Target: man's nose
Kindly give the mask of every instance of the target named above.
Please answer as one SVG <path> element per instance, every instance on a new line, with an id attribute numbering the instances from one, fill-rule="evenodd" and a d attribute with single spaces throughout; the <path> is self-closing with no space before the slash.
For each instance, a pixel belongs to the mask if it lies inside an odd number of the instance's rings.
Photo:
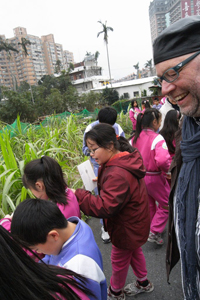
<path id="1" fill-rule="evenodd" d="M 176 85 L 172 82 L 173 83 L 169 83 L 164 80 L 162 82 L 162 95 L 166 95 L 170 93 L 172 91 L 176 89 Z"/>

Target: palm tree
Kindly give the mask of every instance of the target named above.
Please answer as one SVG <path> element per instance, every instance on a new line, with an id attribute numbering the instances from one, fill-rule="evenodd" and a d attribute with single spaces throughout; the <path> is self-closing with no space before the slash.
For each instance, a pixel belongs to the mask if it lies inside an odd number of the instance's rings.
<path id="1" fill-rule="evenodd" d="M 110 79 L 111 87 L 112 89 L 111 77 L 110 64 L 109 59 L 108 44 L 108 31 L 113 31 L 113 28 L 111 27 L 106 26 L 107 21 L 106 20 L 104 25 L 101 21 L 97 21 L 102 25 L 103 29 L 102 31 L 98 32 L 97 36 L 98 38 L 100 34 L 103 33 L 104 35 L 104 39 L 106 46 L 107 54 L 108 66 Z"/>
<path id="2" fill-rule="evenodd" d="M 29 54 L 28 55 L 27 45 L 31 45 L 31 44 L 30 40 L 27 39 L 23 37 L 21 38 L 21 42 L 18 42 L 18 45 L 21 45 L 23 54 L 25 58 L 26 63 L 26 67 L 28 74 L 28 78 L 31 94 L 31 96 L 33 104 L 34 104 L 34 100 L 31 86 L 30 82 L 28 69 L 27 66 L 27 57 Z"/>
<path id="3" fill-rule="evenodd" d="M 148 59 L 145 65 L 145 68 L 149 68 L 151 77 L 152 75 L 152 59 L 149 60 Z"/>
<path id="4" fill-rule="evenodd" d="M 86 51 L 86 55 L 84 56 L 91 56 L 91 52 Z"/>
<path id="5" fill-rule="evenodd" d="M 14 45 L 11 43 L 9 43 L 8 39 L 4 40 L 1 36 L 0 39 L 0 51 L 4 51 L 2 50 L 6 51 L 6 52 L 10 58 L 11 56 L 11 51 L 18 52 L 16 53 L 20 52 L 15 48 L 14 49 Z"/>
<path id="6" fill-rule="evenodd" d="M 18 53 L 19 51 L 15 48 L 13 43 L 10 43 L 8 39 L 3 39 L 1 36 L 0 38 L 0 51 L 4 51 L 8 54 L 7 55 L 9 61 L 9 65 L 10 65 L 11 55 L 11 51 Z M 15 92 L 16 90 L 16 79 L 14 75 L 13 75 L 11 70 L 10 70 L 13 82 L 13 88 Z"/>
<path id="7" fill-rule="evenodd" d="M 135 65 L 132 66 L 137 70 L 137 78 L 139 78 L 139 62 Z"/>
<path id="8" fill-rule="evenodd" d="M 98 58 L 100 54 L 99 51 L 96 51 L 94 57 L 95 55 L 95 59 L 96 65 L 97 67 L 98 62 Z"/>

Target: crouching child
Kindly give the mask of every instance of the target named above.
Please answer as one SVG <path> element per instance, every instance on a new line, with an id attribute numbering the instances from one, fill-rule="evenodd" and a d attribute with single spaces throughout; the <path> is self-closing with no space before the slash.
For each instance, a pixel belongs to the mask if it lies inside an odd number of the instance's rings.
<path id="1" fill-rule="evenodd" d="M 71 217 L 67 220 L 54 202 L 37 199 L 27 199 L 18 205 L 14 213 L 11 225 L 11 233 L 26 244 L 30 248 L 38 253 L 42 253 L 46 255 L 42 260 L 47 264 L 58 266 L 71 270 L 87 278 L 87 282 L 86 287 L 96 296 L 89 298 L 104 300 L 107 296 L 107 288 L 106 279 L 103 270 L 102 256 L 94 238 L 91 228 L 83 221 L 76 217 Z"/>

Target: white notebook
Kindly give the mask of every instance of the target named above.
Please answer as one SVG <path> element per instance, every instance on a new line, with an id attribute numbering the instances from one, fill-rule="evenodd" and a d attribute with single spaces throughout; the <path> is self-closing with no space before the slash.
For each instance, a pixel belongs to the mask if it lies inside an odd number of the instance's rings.
<path id="1" fill-rule="evenodd" d="M 86 190 L 89 190 L 91 192 L 93 190 L 97 187 L 97 183 L 92 181 L 92 179 L 96 178 L 93 168 L 90 162 L 90 160 L 88 160 L 84 162 L 77 166 L 79 172 L 81 177 Z"/>

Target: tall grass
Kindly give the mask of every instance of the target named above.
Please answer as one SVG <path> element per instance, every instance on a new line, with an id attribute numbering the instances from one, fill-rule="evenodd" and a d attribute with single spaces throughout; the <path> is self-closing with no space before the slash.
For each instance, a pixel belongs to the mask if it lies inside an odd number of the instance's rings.
<path id="1" fill-rule="evenodd" d="M 25 131 L 21 126 L 20 120 L 18 117 L 16 131 L 14 136 L 12 138 L 10 130 L 5 130 L 0 135 L 0 218 L 9 213 L 13 212 L 16 206 L 28 196 L 32 196 L 31 192 L 23 187 L 22 180 L 24 165 L 30 161 L 39 158 L 43 155 L 47 155 L 56 159 L 61 166 L 66 177 L 69 187 L 74 188 L 82 187 L 83 185 L 76 166 L 89 158 L 83 155 L 82 150 L 83 136 L 86 126 L 94 120 L 90 119 L 80 119 L 80 117 L 71 115 L 65 119 L 61 119 L 54 117 L 48 119 L 45 125 L 34 126 L 29 124 Z M 126 132 L 127 138 L 131 131 L 132 124 L 129 124 L 128 116 L 121 113 L 118 118 L 118 122 Z"/>

